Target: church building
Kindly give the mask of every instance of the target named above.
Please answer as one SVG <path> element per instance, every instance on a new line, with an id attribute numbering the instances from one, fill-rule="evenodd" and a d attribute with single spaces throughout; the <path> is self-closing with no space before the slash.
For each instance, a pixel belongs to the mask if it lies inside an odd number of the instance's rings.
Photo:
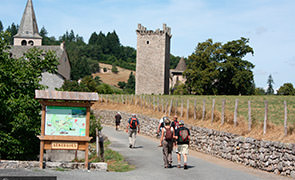
<path id="1" fill-rule="evenodd" d="M 21 21 L 18 32 L 14 37 L 14 44 L 11 48 L 10 52 L 12 53 L 12 58 L 19 58 L 23 56 L 25 52 L 26 52 L 33 47 L 35 47 L 45 51 L 45 52 L 51 50 L 55 52 L 59 62 L 57 74 L 54 74 L 46 72 L 42 72 L 42 79 L 40 84 L 47 86 L 49 90 L 53 90 L 56 88 L 60 88 L 65 80 L 70 80 L 70 73 L 71 71 L 70 64 L 65 47 L 63 42 L 60 46 L 42 46 L 42 38 L 39 34 L 36 17 L 35 14 L 32 2 L 32 0 L 28 0 Z"/>

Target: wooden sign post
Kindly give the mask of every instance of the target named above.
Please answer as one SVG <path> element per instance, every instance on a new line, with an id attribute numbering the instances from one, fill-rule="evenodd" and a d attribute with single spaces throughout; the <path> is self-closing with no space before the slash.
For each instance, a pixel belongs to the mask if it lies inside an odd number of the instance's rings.
<path id="1" fill-rule="evenodd" d="M 88 151 L 89 141 L 93 138 L 89 136 L 90 108 L 94 101 L 98 101 L 98 93 L 75 92 L 57 91 L 39 90 L 35 90 L 35 98 L 38 99 L 42 106 L 41 131 L 41 135 L 37 137 L 40 139 L 40 162 L 39 166 L 42 170 L 43 164 L 44 150 L 81 150 L 85 151 L 85 168 L 88 169 Z"/>

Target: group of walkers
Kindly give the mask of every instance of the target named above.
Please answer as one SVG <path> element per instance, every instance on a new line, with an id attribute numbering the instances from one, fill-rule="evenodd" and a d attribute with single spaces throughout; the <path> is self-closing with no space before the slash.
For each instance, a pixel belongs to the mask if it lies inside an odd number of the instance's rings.
<path id="1" fill-rule="evenodd" d="M 188 145 L 189 147 L 190 137 L 190 132 L 188 128 L 184 127 L 184 122 L 183 120 L 179 121 L 178 120 L 177 116 L 174 116 L 174 118 L 172 122 L 170 121 L 168 117 L 164 116 L 160 120 L 157 132 L 161 134 L 160 140 L 160 144 L 163 148 L 163 154 L 164 168 L 172 168 L 172 152 L 174 147 L 175 147 L 175 151 L 177 155 L 177 163 L 178 161 L 177 167 L 181 169 L 181 154 L 183 157 L 184 163 L 183 167 L 185 168 L 183 169 L 188 169 L 187 165 Z"/>
<path id="2" fill-rule="evenodd" d="M 177 155 L 177 167 L 181 169 L 181 156 L 183 156 L 183 162 L 184 160 L 183 168 L 188 170 L 187 162 L 188 150 L 190 139 L 190 132 L 188 128 L 184 127 L 184 120 L 178 121 L 178 116 L 174 116 L 172 123 L 167 116 L 163 116 L 160 120 L 157 130 L 157 134 L 160 135 L 160 144 L 159 146 L 163 148 L 162 150 L 163 154 L 164 168 L 172 168 L 172 153 L 174 148 Z M 128 119 L 128 122 L 126 128 L 126 132 L 129 133 L 129 148 L 135 148 L 136 134 L 140 132 L 140 124 L 136 114 L 132 114 L 132 117 Z M 116 130 L 119 130 L 120 122 L 122 118 L 120 112 L 118 112 L 115 117 Z"/>

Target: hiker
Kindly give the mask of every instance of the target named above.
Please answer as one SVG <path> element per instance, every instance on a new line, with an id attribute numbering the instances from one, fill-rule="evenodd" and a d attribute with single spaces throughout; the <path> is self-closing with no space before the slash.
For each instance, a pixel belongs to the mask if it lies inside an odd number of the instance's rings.
<path id="1" fill-rule="evenodd" d="M 162 117 L 159 121 L 159 124 L 157 130 L 157 137 L 160 136 L 162 131 L 161 131 L 164 126 L 164 120 L 169 117 L 166 117 L 165 115 L 163 116 Z"/>
<path id="2" fill-rule="evenodd" d="M 173 119 L 173 123 L 172 121 L 171 126 L 172 127 L 174 128 L 174 132 L 176 132 L 176 131 L 179 127 L 179 123 L 177 115 L 175 115 Z M 177 143 L 175 138 L 173 141 L 173 149 L 175 146 L 175 150 L 177 154 L 178 149 L 177 151 Z"/>
<path id="3" fill-rule="evenodd" d="M 180 121 L 179 122 L 179 126 L 180 126 L 175 133 L 175 135 L 174 137 L 177 141 L 177 150 L 178 148 L 177 157 L 178 164 L 177 167 L 180 168 L 181 166 L 181 155 L 183 155 L 184 163 L 184 169 L 188 169 L 187 164 L 188 146 L 189 146 L 190 138 L 190 132 L 188 128 L 184 127 L 184 121 L 182 120 Z"/>
<path id="4" fill-rule="evenodd" d="M 173 127 L 170 126 L 170 121 L 167 117 L 164 121 L 164 127 L 162 128 L 162 132 L 160 142 L 160 146 L 163 146 L 163 154 L 164 168 L 171 168 L 172 166 L 172 158 L 173 140 L 174 135 L 175 137 L 175 132 Z"/>
<path id="5" fill-rule="evenodd" d="M 120 122 L 122 118 L 120 114 L 120 112 L 117 112 L 116 116 L 115 114 L 115 119 L 116 131 L 118 131 L 119 130 Z"/>
<path id="6" fill-rule="evenodd" d="M 140 126 L 139 121 L 135 114 L 132 114 L 132 116 L 128 121 L 127 128 L 126 126 L 126 130 L 127 134 L 129 129 L 129 148 L 135 148 L 136 134 L 136 133 L 140 133 Z"/>

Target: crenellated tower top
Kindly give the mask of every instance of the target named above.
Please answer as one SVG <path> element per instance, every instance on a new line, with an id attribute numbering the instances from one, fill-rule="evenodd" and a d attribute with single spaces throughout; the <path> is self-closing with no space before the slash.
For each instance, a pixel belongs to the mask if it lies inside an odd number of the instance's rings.
<path id="1" fill-rule="evenodd" d="M 163 30 L 157 29 L 155 31 L 151 30 L 146 30 L 148 29 L 140 24 L 138 24 L 138 29 L 136 31 L 138 34 L 143 35 L 162 35 L 167 34 L 171 39 L 172 34 L 171 36 L 171 28 L 169 27 L 164 23 L 163 26 Z"/>

